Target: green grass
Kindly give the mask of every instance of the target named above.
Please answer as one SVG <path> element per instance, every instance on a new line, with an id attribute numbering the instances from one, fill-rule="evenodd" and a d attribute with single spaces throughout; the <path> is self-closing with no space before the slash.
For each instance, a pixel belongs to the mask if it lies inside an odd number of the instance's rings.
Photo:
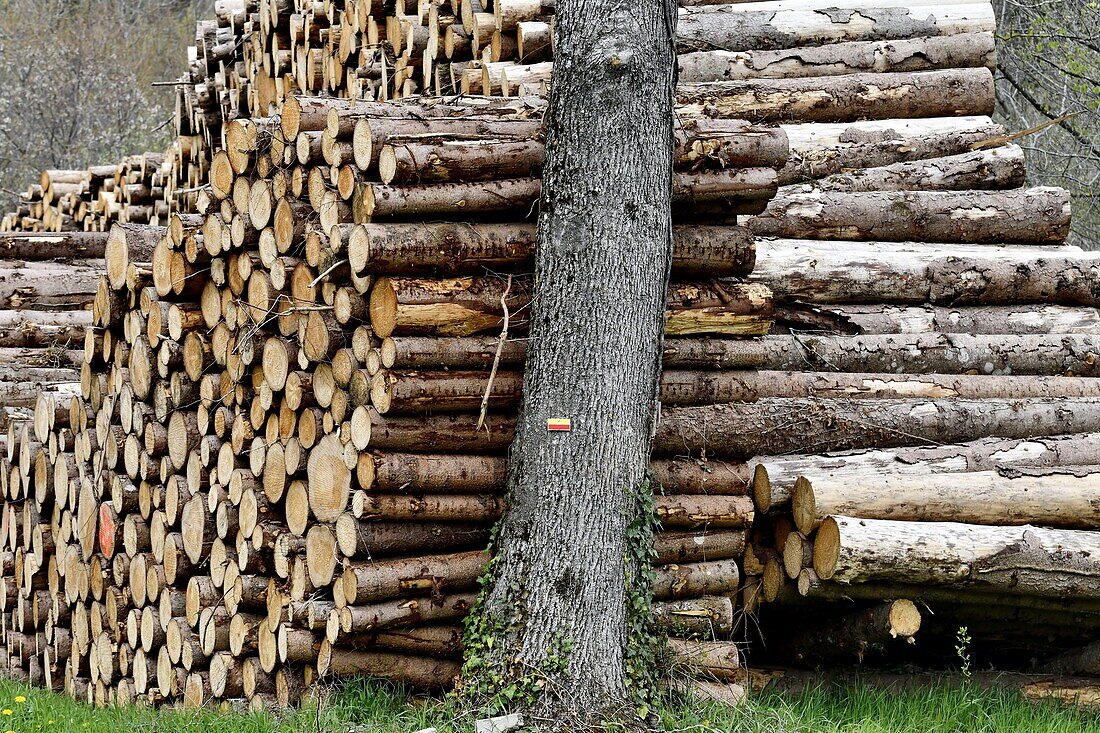
<path id="1" fill-rule="evenodd" d="M 670 702 L 663 713 L 665 728 L 671 731 L 762 733 L 1074 733 L 1100 730 L 1100 716 L 1054 703 L 1031 704 L 1012 692 L 943 687 L 923 692 L 887 693 L 858 688 L 844 691 L 812 691 L 796 697 L 773 694 L 760 696 L 735 711 L 685 701 Z M 471 728 L 469 718 L 451 726 L 456 716 L 439 702 L 409 702 L 395 688 L 356 681 L 331 690 L 321 703 L 311 703 L 303 709 L 280 714 L 223 714 L 188 711 L 155 711 L 144 707 L 94 709 L 63 697 L 4 680 L 0 682 L 0 733 L 74 732 L 79 733 L 407 733 L 429 726 L 438 726 L 441 732 L 463 733 Z"/>

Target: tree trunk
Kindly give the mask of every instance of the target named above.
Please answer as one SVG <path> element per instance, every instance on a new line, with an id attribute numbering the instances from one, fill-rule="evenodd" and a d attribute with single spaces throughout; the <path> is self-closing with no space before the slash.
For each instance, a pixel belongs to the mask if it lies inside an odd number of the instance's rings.
<path id="1" fill-rule="evenodd" d="M 814 540 L 814 569 L 820 578 L 844 583 L 893 582 L 961 587 L 975 586 L 1013 594 L 1100 599 L 1100 537 L 1094 532 L 1023 527 L 992 527 L 945 522 L 918 522 L 832 517 L 824 521 Z"/>
<path id="2" fill-rule="evenodd" d="M 971 151 L 973 146 L 1005 134 L 1005 129 L 985 117 L 945 117 L 926 119 L 889 119 L 830 124 L 816 123 L 782 125 L 790 144 L 790 157 L 779 174 L 780 185 L 788 185 L 841 173 L 854 169 L 883 167 L 896 163 L 963 154 Z"/>
<path id="3" fill-rule="evenodd" d="M 484 599 L 485 626 L 495 638 L 493 648 L 478 639 L 475 647 L 500 677 L 491 684 L 503 687 L 560 655 L 563 664 L 535 694 L 531 712 L 553 721 L 545 727 L 557 729 L 618 718 L 652 693 L 653 680 L 637 677 L 627 666 L 627 650 L 644 654 L 650 643 L 630 599 L 650 595 L 640 568 L 650 540 L 628 538 L 628 526 L 648 523 L 638 492 L 649 490 L 645 477 L 656 414 L 665 298 L 672 251 L 671 202 L 675 6 L 657 3 L 630 6 L 576 5 L 570 1 L 557 7 L 555 37 L 560 65 L 547 116 L 547 156 L 535 267 L 537 296 L 533 299 L 523 407 L 509 466 L 509 509 L 500 527 L 491 585 Z M 570 432 L 549 432 L 547 420 L 569 418 Z M 466 673 L 475 679 L 483 667 L 467 658 Z M 630 330 L 612 324 L 632 323 Z"/>
<path id="4" fill-rule="evenodd" d="M 949 521 L 998 526 L 1028 524 L 1075 529 L 1093 529 L 1100 525 L 1100 509 L 1095 500 L 1100 484 L 1100 474 L 1095 466 L 1006 468 L 990 471 L 942 474 L 862 475 L 839 474 L 832 477 L 818 477 L 795 483 L 791 503 L 794 521 L 800 532 L 812 533 L 828 515 L 837 514 L 854 517 L 928 522 Z"/>
<path id="5" fill-rule="evenodd" d="M 1100 303 L 1100 255 L 1070 247 L 1058 247 L 914 244 L 899 242 L 864 242 L 857 244 L 821 241 L 759 239 L 757 246 L 757 266 L 751 278 L 768 286 L 776 295 L 816 303 L 929 303 L 947 305 L 1004 305 L 1025 303 L 1096 306 Z"/>
<path id="6" fill-rule="evenodd" d="M 998 192 L 966 192 L 914 191 L 873 193 L 863 192 L 855 193 L 820 191 L 779 195 L 770 202 L 765 213 L 748 219 L 746 223 L 758 236 L 786 237 L 799 239 L 963 243 L 1062 244 L 1069 232 L 1069 192 L 1054 188 L 1032 188 Z"/>
<path id="7" fill-rule="evenodd" d="M 807 10 L 788 8 L 772 10 L 744 9 L 732 4 L 688 8 L 681 11 L 677 31 L 677 49 L 680 53 L 717 49 L 733 51 L 787 49 L 799 46 L 821 46 L 843 42 L 937 37 L 963 33 L 992 32 L 996 26 L 991 7 L 974 14 L 960 14 L 953 5 L 846 9 L 827 8 Z"/>
<path id="8" fill-rule="evenodd" d="M 754 122 L 776 122 L 793 119 L 809 122 L 850 122 L 862 119 L 895 117 L 910 118 L 992 114 L 994 97 L 992 74 L 987 68 L 906 73 L 862 74 L 802 79 L 781 79 L 726 81 L 679 85 L 677 92 L 680 114 L 745 119 Z"/>
<path id="9" fill-rule="evenodd" d="M 855 41 L 785 49 L 705 50 L 680 54 L 678 60 L 680 81 L 686 83 L 763 78 L 791 78 L 833 76 L 870 72 L 909 72 L 985 66 L 991 69 L 995 67 L 995 46 L 993 32 L 977 32 L 938 37 L 919 37 L 891 40 Z"/>

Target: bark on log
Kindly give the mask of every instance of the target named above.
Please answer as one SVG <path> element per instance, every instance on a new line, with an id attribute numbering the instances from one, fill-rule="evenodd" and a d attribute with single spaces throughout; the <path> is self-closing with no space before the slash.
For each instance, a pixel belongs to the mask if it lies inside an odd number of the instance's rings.
<path id="1" fill-rule="evenodd" d="M 686 8 L 681 10 L 677 27 L 677 51 L 681 53 L 719 49 L 732 51 L 787 49 L 800 46 L 821 46 L 842 42 L 925 38 L 970 33 L 992 32 L 996 26 L 991 8 L 982 4 L 915 7 L 895 6 L 838 10 L 825 8 L 809 10 L 794 9 L 750 10 L 732 4 Z"/>
<path id="2" fill-rule="evenodd" d="M 378 224 L 355 227 L 348 241 L 348 254 L 351 267 L 355 273 L 387 274 L 444 275 L 480 273 L 486 271 L 529 271 L 532 265 L 536 236 L 534 224 L 456 223 Z M 754 244 L 752 234 L 746 229 L 734 226 L 679 226 L 674 229 L 673 270 L 680 274 L 694 273 L 710 277 L 749 275 L 754 265 Z"/>
<path id="3" fill-rule="evenodd" d="M 323 677 L 331 676 L 336 678 L 356 676 L 365 676 L 389 680 L 422 689 L 450 689 L 460 670 L 460 666 L 457 662 L 400 654 L 356 651 L 333 647 L 327 643 L 322 645 L 318 660 L 318 674 Z"/>
<path id="4" fill-rule="evenodd" d="M 1042 335 L 972 335 L 965 333 L 920 333 L 916 334 L 841 336 L 770 336 L 758 342 L 733 342 L 715 339 L 706 341 L 675 340 L 666 345 L 666 360 L 680 367 L 747 368 L 907 374 L 1060 375 L 1100 376 L 1100 337 L 1075 333 Z M 667 353 L 675 348 L 675 360 Z"/>
<path id="5" fill-rule="evenodd" d="M 488 214 L 495 215 L 507 213 L 529 218 L 542 194 L 542 181 L 537 178 L 500 178 L 487 181 L 466 181 L 412 185 L 363 184 L 356 188 L 351 211 L 352 219 L 359 224 L 390 218 L 436 218 L 452 216 L 468 219 Z M 778 184 L 776 172 L 769 167 L 691 172 L 677 171 L 674 178 L 674 210 L 691 214 L 698 208 L 707 212 L 707 205 L 720 206 L 722 215 L 753 214 L 763 211 L 768 200 L 774 196 Z"/>
<path id="6" fill-rule="evenodd" d="M 444 454 L 372 453 L 363 452 L 360 457 L 356 472 L 359 487 L 364 491 L 383 493 L 468 494 L 499 493 L 503 491 L 508 462 L 502 457 Z M 747 495 L 751 476 L 744 464 L 682 459 L 653 459 L 650 464 L 656 491 L 669 495 Z"/>
<path id="7" fill-rule="evenodd" d="M 939 324 L 960 332 L 879 334 L 855 336 L 769 336 L 759 340 L 708 338 L 668 339 L 665 343 L 664 363 L 671 369 L 764 369 L 788 371 L 801 370 L 906 374 L 1069 375 L 1100 376 L 1096 366 L 1100 342 L 1089 335 L 1096 312 L 1092 309 L 1065 309 L 1039 308 L 1037 330 L 1049 335 L 994 336 L 1003 324 L 1028 323 L 1024 308 L 938 309 Z M 489 337 L 450 338 L 395 337 L 395 366 L 412 369 L 488 370 L 494 361 L 497 339 Z M 508 341 L 501 353 L 500 366 L 522 365 L 526 346 L 523 341 Z M 1048 331 L 1048 326 L 1071 327 L 1070 332 Z M 887 314 L 883 317 L 897 323 L 904 315 Z M 966 327 L 973 325 L 978 335 L 968 335 Z M 882 307 L 876 307 L 870 318 L 878 318 Z"/>
<path id="8" fill-rule="evenodd" d="M 35 347 L 47 347 L 53 345 L 79 344 L 84 337 L 85 330 L 92 325 L 91 312 L 83 310 L 44 312 L 29 310 L 0 311 L 0 348 Z"/>
<path id="9" fill-rule="evenodd" d="M 815 191 L 858 192 L 903 191 L 921 190 L 925 191 L 1010 189 L 1022 186 L 1026 178 L 1026 167 L 1022 148 L 1013 144 L 1000 147 L 914 161 L 903 161 L 880 167 L 858 169 L 848 172 L 832 174 L 808 184 L 780 187 L 778 195 L 782 196 Z"/>
<path id="10" fill-rule="evenodd" d="M 103 257 L 108 236 L 107 232 L 81 232 L 76 231 L 55 233 L 35 232 L 0 232 L 0 252 L 6 260 L 38 260 L 98 258 Z"/>
<path id="11" fill-rule="evenodd" d="M 1100 430 L 1100 401 L 1093 398 L 1007 400 L 855 400 L 804 398 L 767 398 L 751 404 L 735 403 L 702 407 L 684 407 L 664 409 L 653 448 L 657 454 L 705 453 L 736 458 L 876 447 L 885 448 L 933 442 L 962 442 L 986 437 L 1025 438 Z"/>
<path id="12" fill-rule="evenodd" d="M 545 162 L 545 148 L 540 131 L 526 139 L 481 137 L 471 139 L 466 136 L 451 138 L 440 136 L 433 139 L 411 139 L 395 141 L 382 147 L 378 160 L 379 177 L 384 184 L 437 183 L 539 177 Z M 767 156 L 759 153 L 774 151 L 774 146 L 766 143 L 783 139 L 780 131 L 753 127 L 739 120 L 722 120 L 693 125 L 689 135 L 686 129 L 678 133 L 675 162 L 679 168 L 779 168 L 785 163 L 786 153 Z M 709 154 L 699 155 L 705 149 Z"/>
<path id="13" fill-rule="evenodd" d="M 1100 397 L 1100 385 L 1096 379 L 1088 377 L 999 376 L 930 374 L 899 376 L 888 373 L 844 373 L 789 371 L 759 371 L 755 372 L 710 372 L 715 376 L 708 379 L 705 372 L 666 372 L 663 379 L 666 386 L 662 394 L 663 404 L 673 405 L 713 404 L 769 397 L 810 397 L 864 399 L 924 398 L 1005 399 L 1048 397 Z M 668 380 L 678 375 L 691 378 L 693 389 L 674 396 L 667 390 Z M 733 390 L 734 382 L 740 394 Z"/>
<path id="14" fill-rule="evenodd" d="M 793 518 L 799 530 L 807 534 L 813 532 L 827 516 L 837 514 L 851 517 L 929 522 L 948 521 L 997 526 L 1031 524 L 1072 529 L 1093 529 L 1100 525 L 1100 510 L 1095 499 L 1100 486 L 1100 469 L 1088 465 L 1064 467 L 1015 467 L 989 471 L 945 474 L 858 476 L 817 477 L 794 484 L 791 502 Z"/>
<path id="15" fill-rule="evenodd" d="M 750 463 L 754 467 L 753 494 L 757 510 L 767 512 L 789 503 L 796 481 L 836 480 L 845 478 L 909 476 L 927 478 L 931 475 L 1032 467 L 1081 466 L 1090 465 L 1100 453 L 1100 433 L 1080 433 L 1075 435 L 1028 439 L 1006 439 L 992 438 L 956 445 L 864 451 L 819 455 L 795 455 L 770 458 Z"/>
<path id="16" fill-rule="evenodd" d="M 704 50 L 680 54 L 677 59 L 680 83 L 688 83 L 765 78 L 819 77 L 871 72 L 886 73 L 910 72 L 973 67 L 995 68 L 996 56 L 993 32 L 986 31 L 935 37 L 917 37 L 886 40 L 852 41 L 782 49 Z"/>
<path id="17" fill-rule="evenodd" d="M 1005 129 L 985 116 L 972 117 L 950 117 L 923 119 L 885 119 L 833 124 L 812 123 L 782 125 L 790 144 L 790 158 L 779 174 L 780 185 L 788 185 L 842 173 L 854 169 L 884 167 L 896 163 L 963 154 L 971 151 L 974 146 L 1005 135 Z"/>
<path id="18" fill-rule="evenodd" d="M 66 264 L 46 262 L 9 263 L 9 267 L 0 268 L 0 303 L 6 309 L 54 308 L 71 310 L 84 308 L 94 300 L 102 273 L 102 264 L 94 260 L 78 260 Z"/>
<path id="19" fill-rule="evenodd" d="M 745 224 L 759 236 L 822 240 L 975 243 L 1061 244 L 1068 235 L 1070 214 L 1069 195 L 1064 189 L 1039 187 L 1012 191 L 955 193 L 942 191 L 866 192 L 851 193 L 827 191 L 781 194 L 772 200 L 763 214 L 748 219 Z"/>
<path id="20" fill-rule="evenodd" d="M 461 278 L 442 280 L 411 278 L 380 278 L 373 286 L 370 296 L 370 320 L 375 334 L 383 338 L 392 335 L 432 334 L 442 336 L 461 336 L 501 329 L 503 322 L 503 300 L 507 289 L 507 305 L 510 315 L 509 331 L 526 331 L 530 286 L 529 280 L 513 280 L 511 287 L 497 278 Z M 766 287 L 727 282 L 674 284 L 669 288 L 666 333 L 674 335 L 709 333 L 751 335 L 763 333 L 770 322 L 771 297 Z"/>
<path id="21" fill-rule="evenodd" d="M 971 335 L 1002 334 L 1027 335 L 1054 334 L 1094 334 L 1100 331 L 1100 311 L 1094 308 L 1074 308 L 1050 305 L 1013 306 L 969 308 L 924 307 L 908 307 L 888 305 L 845 305 L 828 308 L 855 325 L 865 334 L 911 334 L 934 332 Z"/>
<path id="22" fill-rule="evenodd" d="M 821 304 L 848 303 L 930 303 L 938 305 L 1002 305 L 1027 303 L 1094 306 L 1099 303 L 1100 256 L 1071 247 L 1058 247 L 916 244 L 868 241 L 857 245 L 837 242 L 759 239 L 757 243 L 757 266 L 751 278 L 781 296 Z"/>
<path id="23" fill-rule="evenodd" d="M 987 68 L 905 73 L 861 74 L 803 79 L 769 79 L 682 84 L 678 87 L 679 113 L 711 117 L 744 119 L 754 122 L 775 122 L 798 119 L 804 122 L 850 122 L 863 119 L 892 117 L 909 118 L 949 116 L 987 115 L 993 113 L 993 76 Z"/>
<path id="24" fill-rule="evenodd" d="M 1095 533 L 1030 527 L 991 527 L 943 522 L 912 522 L 834 517 L 823 523 L 815 538 L 814 568 L 820 578 L 841 583 L 879 582 L 884 581 L 962 587 L 975 586 L 1015 594 L 1045 596 L 1065 596 L 1094 599 L 1100 597 L 1100 541 Z"/>

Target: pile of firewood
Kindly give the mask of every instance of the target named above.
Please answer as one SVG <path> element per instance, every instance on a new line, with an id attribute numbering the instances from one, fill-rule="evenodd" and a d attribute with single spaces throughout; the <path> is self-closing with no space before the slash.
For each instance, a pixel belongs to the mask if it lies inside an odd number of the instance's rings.
<path id="1" fill-rule="evenodd" d="M 174 175 L 173 163 L 157 152 L 125 157 L 118 165 L 94 166 L 86 170 L 48 170 L 42 172 L 40 183 L 31 186 L 22 195 L 18 210 L 4 215 L 0 222 L 0 231 L 43 232 L 106 232 L 114 222 L 149 224 L 165 219 L 169 212 L 164 183 Z M 67 256 L 62 252 L 55 256 Z"/>
<path id="2" fill-rule="evenodd" d="M 458 671 L 460 629 L 485 565 L 489 530 L 501 514 L 506 455 L 519 398 L 542 150 L 538 114 L 526 105 L 350 105 L 304 99 L 278 121 L 231 124 L 229 148 L 216 154 L 196 214 L 172 215 L 166 228 L 115 226 L 105 245 L 106 275 L 98 280 L 77 398 L 60 405 L 52 395 L 39 400 L 33 421 L 11 429 L 5 542 L 16 570 L 6 577 L 17 612 L 7 638 L 8 657 L 31 679 L 97 702 L 143 698 L 199 704 L 214 699 L 285 705 L 319 677 L 367 673 L 426 687 L 446 687 Z M 745 282 L 756 258 L 752 233 L 727 221 L 731 214 L 763 212 L 788 153 L 783 132 L 734 120 L 701 120 L 679 136 L 674 264 L 662 398 L 666 414 L 755 398 L 760 386 L 751 371 L 714 368 L 712 361 L 773 325 L 769 288 Z M 688 663 L 728 674 L 739 664 L 735 645 L 709 642 L 730 635 L 740 578 L 738 562 L 753 515 L 747 466 L 685 457 L 685 437 L 665 430 L 653 462 L 655 518 L 662 524 L 656 547 L 655 615 Z M 332 131 L 339 152 L 357 130 L 370 147 L 348 196 L 328 187 L 322 144 Z M 305 171 L 299 198 L 283 163 L 289 150 Z"/>

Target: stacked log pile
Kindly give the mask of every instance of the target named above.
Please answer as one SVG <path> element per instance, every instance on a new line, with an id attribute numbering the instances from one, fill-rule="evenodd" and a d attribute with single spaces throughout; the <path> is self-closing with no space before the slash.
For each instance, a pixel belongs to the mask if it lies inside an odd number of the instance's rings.
<path id="1" fill-rule="evenodd" d="M 38 400 L 33 422 L 12 428 L 7 519 L 31 532 L 9 531 L 12 604 L 36 601 L 29 616 L 12 614 L 6 647 L 14 670 L 97 703 L 143 699 L 197 704 L 244 699 L 255 705 L 287 705 L 320 678 L 369 673 L 429 688 L 447 687 L 459 668 L 461 627 L 484 569 L 489 530 L 501 513 L 505 462 L 519 398 L 542 149 L 538 111 L 527 105 L 345 105 L 305 99 L 297 117 L 231 126 L 237 144 L 215 155 L 198 214 L 173 214 L 166 228 L 114 226 L 105 245 L 106 274 L 97 281 L 77 398 L 61 404 L 52 394 Z M 709 351 L 767 333 L 773 321 L 769 288 L 746 282 L 756 259 L 752 233 L 728 221 L 731 214 L 763 212 L 788 153 L 782 131 L 737 120 L 709 120 L 680 135 L 673 280 L 669 295 L 669 356 L 661 390 L 667 411 L 752 401 L 760 387 L 746 370 L 712 368 Z M 729 641 L 746 532 L 754 517 L 745 462 L 685 459 L 676 435 L 668 434 L 653 461 L 657 538 L 655 615 L 686 665 L 729 677 L 740 655 Z M 367 130 L 365 163 L 348 189 L 324 185 L 336 166 L 325 164 L 327 126 Z M 304 169 L 298 190 L 281 163 L 289 150 Z M 54 547 L 35 552 L 33 528 Z"/>
<path id="2" fill-rule="evenodd" d="M 520 392 L 541 159 L 541 99 L 550 77 L 549 4 L 459 2 L 410 8 L 361 2 L 218 2 L 216 20 L 199 23 L 190 71 L 179 87 L 178 139 L 163 160 L 146 215 L 110 208 L 75 222 L 74 198 L 44 220 L 30 209 L 6 220 L 12 228 L 100 228 L 127 218 L 165 227 L 113 227 L 110 238 L 64 240 L 76 255 L 107 259 L 64 293 L 92 305 L 75 398 L 50 393 L 37 401 L 32 420 L 9 427 L 0 479 L 4 645 L 12 672 L 94 701 L 287 703 L 321 677 L 368 673 L 427 687 L 445 686 L 458 670 L 459 628 L 482 570 L 488 529 L 500 513 L 505 458 Z M 1093 622 L 1094 443 L 1099 432 L 1097 257 L 1063 245 L 1069 214 L 1065 191 L 1026 187 L 1021 150 L 992 121 L 992 12 L 988 3 L 785 1 L 682 8 L 675 248 L 654 471 L 658 520 L 656 617 L 683 663 L 718 680 L 751 684 L 728 641 L 738 619 L 759 618 L 771 659 L 814 665 L 898 654 L 966 623 L 976 638 L 1025 645 L 1073 643 Z M 416 90 L 482 92 L 491 95 L 398 102 Z M 8 253 L 31 251 L 35 239 L 12 236 Z"/>
<path id="3" fill-rule="evenodd" d="M 0 232 L 107 232 L 114 222 L 142 224 L 155 224 L 166 219 L 169 212 L 164 183 L 174 176 L 173 162 L 157 152 L 126 157 L 116 165 L 93 166 L 85 170 L 47 170 L 42 172 L 40 182 L 31 186 L 23 193 L 17 210 L 4 215 L 0 222 Z"/>

